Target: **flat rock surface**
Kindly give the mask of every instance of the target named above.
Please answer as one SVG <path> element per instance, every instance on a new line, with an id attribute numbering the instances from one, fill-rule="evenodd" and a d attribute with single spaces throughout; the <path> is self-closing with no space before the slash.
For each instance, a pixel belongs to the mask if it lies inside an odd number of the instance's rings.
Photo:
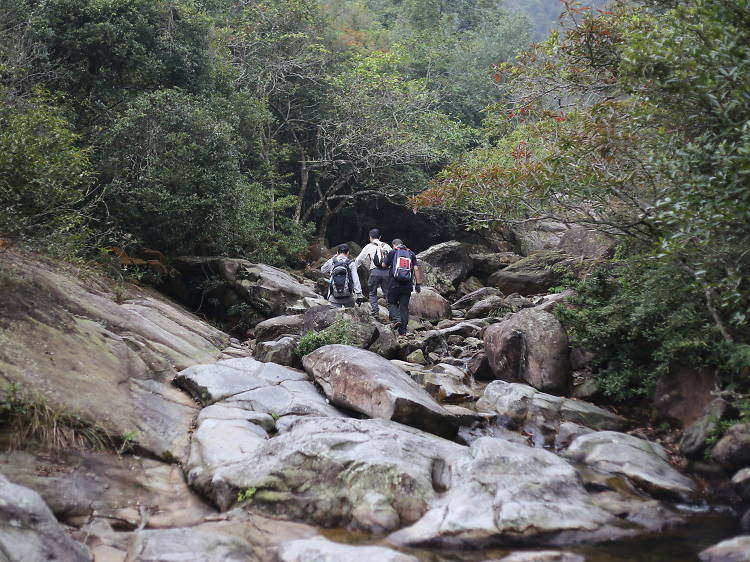
<path id="1" fill-rule="evenodd" d="M 696 485 L 691 479 L 679 472 L 668 463 L 666 451 L 659 445 L 634 436 L 612 431 L 604 431 L 582 435 L 574 440 L 567 450 L 566 456 L 602 472 L 619 474 L 623 475 L 653 495 L 675 499 L 690 500 L 696 492 Z"/>
<path id="2" fill-rule="evenodd" d="M 303 362 L 305 369 L 321 387 L 326 396 L 335 404 L 357 411 L 371 417 L 392 420 L 443 436 L 454 437 L 458 427 L 457 420 L 436 402 L 421 386 L 416 383 L 402 370 L 387 360 L 373 353 L 349 346 L 339 345 L 329 345 L 318 349 L 304 357 Z"/>
<path id="3" fill-rule="evenodd" d="M 0 385 L 14 384 L 34 401 L 43 398 L 54 408 L 66 411 L 117 436 L 137 433 L 140 446 L 157 456 L 182 459 L 188 442 L 188 429 L 195 414 L 195 404 L 169 383 L 176 370 L 200 363 L 210 363 L 218 359 L 229 338 L 183 309 L 150 291 L 127 285 L 116 294 L 104 279 L 94 277 L 83 282 L 71 271 L 38 258 L 23 257 L 8 251 L 0 254 L 0 309 L 3 313 L 0 323 Z"/>

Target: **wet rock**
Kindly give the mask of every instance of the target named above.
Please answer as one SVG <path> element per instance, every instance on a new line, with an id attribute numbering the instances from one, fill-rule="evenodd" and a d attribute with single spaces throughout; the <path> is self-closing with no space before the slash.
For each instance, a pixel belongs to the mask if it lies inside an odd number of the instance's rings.
<path id="1" fill-rule="evenodd" d="M 503 297 L 497 296 L 491 296 L 476 303 L 466 312 L 465 317 L 467 319 L 480 318 L 485 318 L 490 316 L 503 317 L 506 313 L 511 312 L 511 307 L 507 303 Z"/>
<path id="2" fill-rule="evenodd" d="M 255 326 L 254 331 L 255 338 L 259 342 L 274 340 L 283 335 L 297 335 L 301 334 L 304 323 L 304 314 L 296 314 L 298 315 L 279 316 L 264 321 Z"/>
<path id="3" fill-rule="evenodd" d="M 451 305 L 453 309 L 462 309 L 467 310 L 477 303 L 490 297 L 497 296 L 503 296 L 499 290 L 493 287 L 485 287 L 467 294 L 459 299 Z"/>
<path id="4" fill-rule="evenodd" d="M 584 557 L 570 552 L 554 551 L 549 550 L 547 551 L 535 551 L 515 552 L 498 560 L 497 562 L 586 562 Z"/>
<path id="5" fill-rule="evenodd" d="M 734 490 L 742 499 L 750 501 L 750 467 L 747 467 L 740 470 L 732 477 L 731 482 Z"/>
<path id="6" fill-rule="evenodd" d="M 504 269 L 493 273 L 488 279 L 487 284 L 497 288 L 505 294 L 518 293 L 525 296 L 544 293 L 563 279 L 565 269 L 573 260 L 563 252 L 557 251 L 542 251 L 516 262 Z"/>
<path id="7" fill-rule="evenodd" d="M 109 518 L 121 528 L 135 528 L 141 525 L 150 528 L 159 528 L 197 524 L 214 510 L 199 500 L 185 484 L 181 468 L 177 465 L 135 456 L 120 456 L 113 453 L 96 452 L 28 450 L 1 453 L 0 458 L 4 473 L 16 483 L 30 488 L 39 494 L 59 520 L 77 526 L 88 520 L 92 514 Z"/>
<path id="8" fill-rule="evenodd" d="M 89 562 L 91 558 L 86 548 L 69 537 L 63 528 L 57 521 L 49 508 L 38 494 L 32 490 L 12 483 L 0 473 L 0 550 L 3 560 L 10 562 L 41 562 L 49 560 L 61 560 L 73 562 Z"/>
<path id="9" fill-rule="evenodd" d="M 712 433 L 716 430 L 720 421 L 727 418 L 732 410 L 728 402 L 722 399 L 714 399 L 704 407 L 701 417 L 695 421 L 684 431 L 680 441 L 680 450 L 682 454 L 691 459 L 701 459 L 707 446 L 707 440 Z"/>
<path id="10" fill-rule="evenodd" d="M 668 455 L 660 445 L 629 435 L 612 431 L 605 431 L 583 435 L 575 439 L 566 452 L 566 456 L 574 460 L 585 464 L 601 472 L 624 475 L 638 486 L 655 496 L 689 501 L 695 494 L 696 486 L 692 480 L 675 470 L 668 462 Z"/>
<path id="11" fill-rule="evenodd" d="M 126 562 L 159 562 L 177 560 L 181 562 L 245 562 L 258 559 L 254 550 L 248 542 L 237 536 L 223 533 L 213 530 L 207 530 L 192 528 L 176 528 L 164 530 L 147 530 L 135 532 L 129 544 Z"/>
<path id="12" fill-rule="evenodd" d="M 373 353 L 349 346 L 332 345 L 322 347 L 303 358 L 304 368 L 315 380 L 333 403 L 362 413 L 368 416 L 392 420 L 442 436 L 454 437 L 458 428 L 457 420 L 438 404 L 403 371 L 385 359 Z"/>
<path id="13" fill-rule="evenodd" d="M 416 317 L 432 321 L 436 321 L 451 317 L 451 307 L 449 302 L 436 291 L 429 287 L 423 287 L 420 293 L 412 293 L 409 305 L 409 312 Z"/>
<path id="14" fill-rule="evenodd" d="M 702 551 L 699 555 L 701 562 L 750 562 L 750 535 L 745 535 L 723 541 Z"/>
<path id="15" fill-rule="evenodd" d="M 659 378 L 655 390 L 654 399 L 653 418 L 655 422 L 664 421 L 670 422 L 675 421 L 685 428 L 702 416 L 703 409 L 713 400 L 712 393 L 716 386 L 716 378 L 714 373 L 710 373 L 703 369 L 695 368 L 682 365 L 677 365 L 672 367 L 669 373 Z"/>
<path id="16" fill-rule="evenodd" d="M 711 453 L 711 458 L 726 469 L 731 470 L 736 470 L 750 465 L 750 423 L 732 425 L 714 447 Z"/>
<path id="17" fill-rule="evenodd" d="M 484 333 L 485 350 L 492 370 L 497 378 L 505 380 L 526 382 L 538 390 L 559 394 L 565 393 L 569 389 L 571 382 L 571 373 L 568 358 L 568 340 L 566 332 L 558 320 L 551 314 L 534 309 L 524 309 L 506 320 L 488 327 Z"/>
<path id="18" fill-rule="evenodd" d="M 297 347 L 299 343 L 299 337 L 293 336 L 284 336 L 275 341 L 260 342 L 256 347 L 254 353 L 254 357 L 262 362 L 273 363 L 280 365 L 296 368 L 301 367 L 301 359 L 297 352 Z"/>
<path id="19" fill-rule="evenodd" d="M 355 560 L 359 562 L 419 562 L 416 557 L 404 554 L 389 548 L 376 546 L 352 546 L 333 542 L 321 537 L 293 541 L 281 544 L 277 557 L 277 562 L 309 562 L 315 560 L 323 562 L 350 562 Z"/>
<path id="20" fill-rule="evenodd" d="M 444 493 L 430 502 L 429 510 L 414 524 L 390 535 L 388 540 L 395 544 L 475 547 L 488 544 L 516 543 L 535 544 L 554 542 L 560 544 L 606 536 L 613 537 L 625 532 L 615 528 L 613 516 L 595 505 L 583 487 L 574 468 L 561 458 L 547 451 L 492 438 L 480 438 L 472 443 L 467 454 L 454 457 Z"/>
<path id="21" fill-rule="evenodd" d="M 441 272 L 452 284 L 455 288 L 463 280 L 467 278 L 469 273 L 473 267 L 473 260 L 470 256 L 466 245 L 460 242 L 454 241 L 447 242 L 435 245 L 417 254 L 418 263 L 427 263 L 435 269 Z"/>
<path id="22" fill-rule="evenodd" d="M 494 381 L 486 387 L 483 397 L 476 404 L 478 410 L 496 413 L 501 424 L 513 430 L 523 430 L 532 435 L 537 445 L 553 443 L 564 421 L 597 430 L 623 429 L 628 421 L 608 411 L 586 402 L 559 397 L 539 392 L 529 386 L 517 383 L 509 383 L 502 381 Z"/>

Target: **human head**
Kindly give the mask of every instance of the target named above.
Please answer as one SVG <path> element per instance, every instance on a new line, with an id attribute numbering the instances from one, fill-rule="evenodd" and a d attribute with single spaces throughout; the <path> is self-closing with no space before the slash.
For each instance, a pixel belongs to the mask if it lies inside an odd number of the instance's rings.
<path id="1" fill-rule="evenodd" d="M 374 228 L 369 231 L 369 238 L 371 242 L 375 240 L 379 240 L 381 236 L 380 230 L 378 228 Z"/>
<path id="2" fill-rule="evenodd" d="M 395 247 L 401 246 L 403 245 L 403 241 L 401 239 L 395 238 L 392 242 L 392 246 Z"/>
<path id="3" fill-rule="evenodd" d="M 347 255 L 348 255 L 350 250 L 348 245 L 346 244 L 340 244 L 337 248 L 337 250 L 338 254 Z"/>

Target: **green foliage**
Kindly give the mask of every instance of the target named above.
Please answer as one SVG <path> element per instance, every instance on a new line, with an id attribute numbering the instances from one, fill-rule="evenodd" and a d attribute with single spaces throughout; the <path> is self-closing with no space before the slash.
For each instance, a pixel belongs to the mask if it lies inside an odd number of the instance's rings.
<path id="1" fill-rule="evenodd" d="M 557 306 L 555 312 L 568 331 L 572 345 L 595 351 L 598 382 L 605 393 L 619 400 L 639 395 L 650 396 L 658 378 L 676 365 L 703 367 L 722 374 L 726 383 L 732 372 L 726 361 L 728 345 L 710 319 L 701 298 L 684 271 L 666 263 L 636 257 L 617 263 L 612 270 L 600 269 L 581 281 L 573 284 L 576 294 L 563 306 Z"/>
<path id="2" fill-rule="evenodd" d="M 52 406 L 45 397 L 35 396 L 22 390 L 18 385 L 11 383 L 4 389 L 2 402 L 0 402 L 0 420 L 9 427 L 11 439 L 11 447 L 15 448 L 32 441 L 56 448 L 72 447 L 98 449 L 114 449 L 114 438 L 101 427 L 87 423 L 77 414 Z"/>
<path id="3" fill-rule="evenodd" d="M 87 222 L 87 213 L 94 198 L 91 189 L 93 174 L 88 151 L 77 146 L 78 137 L 61 111 L 55 106 L 53 98 L 41 89 L 32 98 L 24 100 L 5 99 L 7 103 L 0 106 L 0 236 L 60 246 L 67 240 L 82 236 Z M 0 99 L 5 93 L 0 85 Z"/>
<path id="4" fill-rule="evenodd" d="M 326 345 L 340 344 L 345 345 L 357 345 L 351 321 L 343 316 L 339 316 L 331 325 L 318 332 L 312 331 L 302 336 L 297 346 L 297 352 L 300 357 L 308 354 L 317 349 Z"/>
<path id="5" fill-rule="evenodd" d="M 257 487 L 251 487 L 240 491 L 236 497 L 237 503 L 242 503 L 247 501 L 251 501 L 255 495 L 257 491 Z"/>

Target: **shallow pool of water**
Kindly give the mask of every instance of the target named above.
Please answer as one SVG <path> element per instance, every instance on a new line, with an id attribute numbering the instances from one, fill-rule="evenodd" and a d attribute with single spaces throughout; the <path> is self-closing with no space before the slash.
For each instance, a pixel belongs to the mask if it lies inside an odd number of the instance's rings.
<path id="1" fill-rule="evenodd" d="M 455 551 L 440 549 L 398 549 L 416 556 L 423 562 L 477 562 L 502 558 L 511 552 L 525 550 L 564 550 L 578 553 L 584 556 L 588 562 L 696 562 L 698 553 L 704 549 L 722 540 L 739 534 L 737 520 L 725 510 L 717 510 L 706 513 L 699 513 L 694 515 L 687 524 L 655 536 L 600 544 L 595 546 L 557 548 L 545 546 L 509 549 L 488 549 L 472 551 Z M 373 539 L 365 534 L 333 529 L 320 531 L 331 540 L 349 544 L 378 544 L 389 546 L 385 542 Z"/>

